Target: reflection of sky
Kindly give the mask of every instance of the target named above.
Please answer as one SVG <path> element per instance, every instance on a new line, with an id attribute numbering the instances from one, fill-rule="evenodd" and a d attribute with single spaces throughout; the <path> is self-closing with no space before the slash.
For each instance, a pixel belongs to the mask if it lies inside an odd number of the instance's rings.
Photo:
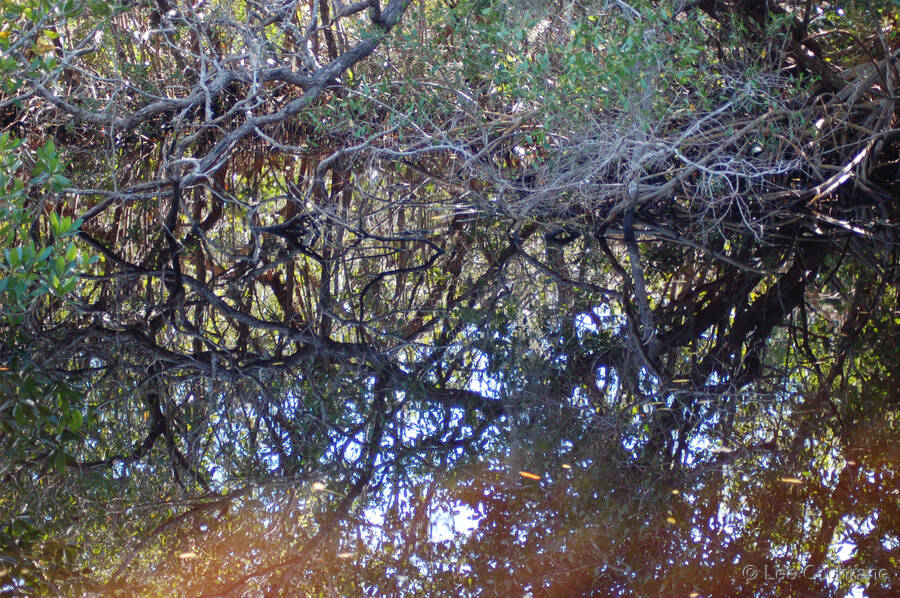
<path id="1" fill-rule="evenodd" d="M 600 330 L 599 323 L 614 317 L 609 305 L 604 304 L 596 307 L 588 313 L 583 313 L 576 316 L 575 321 L 576 329 L 580 336 L 587 333 L 597 334 Z"/>
<path id="2" fill-rule="evenodd" d="M 484 516 L 464 503 L 456 502 L 442 505 L 430 513 L 429 541 L 434 543 L 445 542 L 467 536 L 477 529 Z M 697 465 L 699 460 L 707 459 L 711 454 L 728 453 L 739 448 L 715 436 L 714 432 L 721 413 L 714 409 L 702 417 L 705 423 L 692 438 L 683 456 L 683 465 Z M 601 305 L 588 312 L 575 316 L 575 326 L 579 339 L 624 325 L 624 318 L 614 315 L 608 305 Z M 504 389 L 502 383 L 490 374 L 488 357 L 470 348 L 475 354 L 471 376 L 465 388 L 492 399 L 501 400 Z M 724 529 L 733 536 L 754 535 L 759 531 L 746 529 L 753 514 L 727 509 L 725 499 L 718 513 Z M 847 562 L 855 555 L 856 547 L 845 531 L 841 538 L 835 538 L 829 550 L 832 556 L 828 561 L 835 563 Z M 875 528 L 877 513 L 861 521 L 843 520 L 846 527 L 867 535 Z M 759 442 L 771 441 L 772 430 L 761 428 L 749 436 Z M 678 400 L 677 393 L 656 398 L 671 409 Z M 839 470 L 825 471 L 826 485 L 837 483 Z M 845 597 L 862 598 L 865 594 L 863 586 L 854 586 Z M 837 583 L 837 573 L 828 570 L 826 565 L 821 574 L 831 583 Z M 765 466 L 772 466 L 770 455 L 760 454 L 752 457 Z M 639 421 L 657 406 L 641 408 L 636 416 Z M 776 402 L 774 397 L 759 396 L 760 401 L 772 405 Z M 698 542 L 702 537 L 701 529 L 696 529 L 689 533 Z M 598 381 L 607 372 L 599 371 Z M 612 392 L 618 393 L 617 382 Z M 833 455 L 839 463 L 841 456 Z M 814 526 L 813 521 L 805 527 Z M 635 437 L 632 444 L 638 443 Z"/>
<path id="3" fill-rule="evenodd" d="M 460 536 L 467 536 L 477 529 L 483 516 L 467 505 L 458 502 L 449 507 L 443 506 L 435 512 L 430 513 L 430 542 L 450 541 Z M 472 374 L 465 388 L 497 401 L 501 399 L 502 384 L 487 372 L 489 363 L 487 357 L 473 349 L 469 349 L 476 354 L 471 370 Z M 594 308 L 591 313 L 582 313 L 575 317 L 576 331 L 580 338 L 590 334 L 600 333 L 600 325 L 605 321 L 613 322 L 614 317 L 608 305 L 601 305 Z M 410 414 L 414 419 L 416 414 Z"/>
<path id="4" fill-rule="evenodd" d="M 445 487 L 426 508 L 425 541 L 435 544 L 462 542 L 478 529 L 484 518 L 483 509 L 454 499 L 455 488 Z M 357 550 L 377 554 L 380 546 L 393 540 L 387 536 L 399 531 L 386 523 L 387 507 L 395 498 L 396 487 L 389 482 L 372 491 L 378 496 L 362 514 L 364 524 L 350 534 L 338 549 L 349 554 Z M 712 408 L 702 414 L 702 425 L 692 437 L 683 459 L 683 465 L 696 466 L 718 453 L 726 453 L 743 448 L 717 436 L 715 430 L 721 411 Z M 425 411 L 413 406 L 398 414 L 396 436 L 385 438 L 386 443 L 398 442 L 410 447 L 440 430 L 440 408 Z M 490 373 L 489 357 L 470 346 L 465 349 L 473 366 L 465 388 L 493 400 L 501 400 L 506 393 L 515 390 Z M 876 514 L 856 521 L 845 517 L 831 546 L 826 562 L 833 568 L 854 558 L 856 550 L 850 531 L 867 534 L 875 530 Z M 756 532 L 747 528 L 756 520 L 756 515 L 733 505 L 747 504 L 726 500 L 730 491 L 726 490 L 718 515 L 724 531 L 734 538 L 753 537 Z M 613 315 L 607 306 L 601 306 L 575 317 L 575 326 L 579 339 L 585 340 L 606 330 L 620 330 L 622 317 Z M 341 447 L 343 461 L 352 463 L 358 460 L 367 440 L 363 431 L 357 431 L 353 438 L 331 443 L 331 447 Z M 812 465 L 822 473 L 821 483 L 828 488 L 836 484 L 841 462 L 841 452 L 836 447 L 828 462 L 833 468 Z M 653 398 L 664 402 L 640 405 L 633 420 L 640 424 L 655 408 L 675 406 L 678 392 Z M 396 504 L 403 515 L 410 515 L 423 497 L 412 494 L 401 485 Z M 785 407 L 778 407 L 777 397 L 761 397 L 757 399 L 771 417 L 785 418 Z M 743 434 L 747 441 L 770 441 L 773 430 L 760 426 Z M 450 408 L 450 425 L 471 432 L 463 422 L 463 408 Z M 409 474 L 408 480 L 419 485 L 417 491 L 421 493 L 432 479 L 430 474 Z M 770 456 L 763 453 L 751 457 L 763 468 L 775 466 Z M 734 477 L 731 492 L 741 492 L 741 488 L 754 480 Z M 827 563 L 820 575 L 834 584 L 839 571 L 829 571 Z M 697 542 L 703 541 L 702 529 L 686 530 L 687 536 Z M 625 439 L 625 448 L 635 448 L 640 442 L 640 436 L 634 435 Z M 376 457 L 376 469 L 384 471 L 396 465 Z M 288 398 L 288 405 L 300 410 L 304 408 L 303 401 L 294 396 Z M 858 586 L 845 595 L 855 598 L 865 596 L 863 588 Z M 278 468 L 278 459 L 273 453 L 267 460 L 273 470 Z M 617 395 L 620 389 L 617 382 L 607 387 L 607 392 Z M 373 389 L 373 380 L 362 383 L 369 394 Z M 803 527 L 808 530 L 816 528 L 815 521 L 806 521 Z M 362 421 L 362 409 L 348 406 Z M 696 498 L 682 493 L 685 500 L 693 504 Z M 392 398 L 403 403 L 405 397 L 400 393 Z M 547 471 L 533 471 L 546 480 Z M 221 482 L 220 474 L 216 471 L 212 481 Z M 785 474 L 800 477 L 801 472 L 786 472 Z M 597 376 L 605 376 L 607 372 L 598 369 Z M 384 454 L 397 453 L 397 446 Z M 422 562 L 422 571 L 427 570 L 427 564 Z M 309 493 L 323 492 L 322 487 Z M 511 467 L 510 476 L 518 473 Z M 354 537 L 362 542 L 354 545 Z M 454 459 L 451 455 L 447 469 Z M 561 445 L 557 450 L 566 451 Z M 440 478 L 440 470 L 434 476 Z M 410 555 L 410 559 L 422 558 Z"/>
<path id="5" fill-rule="evenodd" d="M 430 541 L 435 543 L 449 541 L 460 535 L 468 535 L 477 528 L 482 518 L 476 511 L 467 505 L 457 502 L 447 510 L 443 509 L 431 514 Z"/>

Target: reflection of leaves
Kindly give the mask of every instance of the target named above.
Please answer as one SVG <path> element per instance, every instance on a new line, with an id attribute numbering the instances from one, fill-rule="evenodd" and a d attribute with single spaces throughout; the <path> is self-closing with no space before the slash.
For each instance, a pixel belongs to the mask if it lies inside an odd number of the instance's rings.
<path id="1" fill-rule="evenodd" d="M 729 3 L 696 3 L 675 18 L 666 7 L 613 4 L 588 16 L 464 0 L 449 7 L 429 2 L 369 60 L 320 85 L 264 79 L 278 70 L 296 75 L 305 61 L 327 63 L 370 24 L 337 18 L 330 3 L 298 52 L 295 18 L 284 20 L 257 1 L 235 16 L 223 4 L 207 17 L 182 8 L 146 41 L 147 10 L 128 4 L 113 28 L 92 20 L 110 9 L 100 2 L 65 28 L 66 69 L 53 74 L 50 55 L 12 68 L 19 86 L 39 81 L 93 117 L 31 95 L 22 104 L 27 145 L 0 136 L 2 272 L 0 411 L 4 513 L 40 507 L 38 533 L 82 541 L 79 561 L 122 572 L 105 590 L 168 594 L 238 593 L 391 594 L 402 584 L 408 595 L 573 595 L 748 594 L 735 580 L 737 556 L 760 561 L 795 547 L 828 560 L 830 524 L 878 510 L 878 528 L 856 525 L 860 550 L 872 561 L 891 557 L 884 540 L 898 521 L 884 499 L 893 480 L 897 322 L 892 316 L 893 246 L 872 242 L 891 225 L 858 190 L 877 183 L 872 168 L 893 172 L 890 143 L 855 175 L 861 186 L 807 202 L 817 172 L 843 167 L 842 149 L 864 139 L 873 123 L 865 106 L 836 106 L 867 126 L 808 134 L 822 103 L 809 103 L 801 80 L 766 71 L 781 58 L 739 13 L 703 15 L 698 10 L 732 10 Z M 629 171 L 652 200 L 640 198 L 638 254 L 623 255 L 620 185 Z M 778 176 L 753 174 L 784 136 L 812 161 Z M 635 343 L 635 280 L 643 276 L 658 347 Z M 33 562 L 42 545 L 62 567 L 78 568 L 46 540 L 14 557 L 49 578 L 53 564 Z M 455 512 L 478 523 L 465 535 L 429 542 Z M 315 239 L 260 223 L 293 222 L 306 211 L 316 215 Z M 568 228 L 582 234 L 547 260 L 544 231 Z M 848 219 L 866 235 L 828 229 L 811 211 Z M 70 38 L 97 25 L 102 33 L 75 56 Z M 160 110 L 133 126 L 104 126 L 150 106 Z M 30 1 L 29 18 L 67 19 Z M 850 455 L 861 464 L 861 475 L 835 465 Z M 81 253 L 87 241 L 105 260 L 95 265 Z M 310 481 L 328 478 L 328 491 L 308 492 Z M 289 251 L 264 232 L 286 235 Z M 750 174 L 729 173 L 750 158 Z M 860 99 L 880 106 L 877 90 Z M 75 215 L 91 213 L 87 232 Z M 290 107 L 317 96 L 298 114 Z"/>

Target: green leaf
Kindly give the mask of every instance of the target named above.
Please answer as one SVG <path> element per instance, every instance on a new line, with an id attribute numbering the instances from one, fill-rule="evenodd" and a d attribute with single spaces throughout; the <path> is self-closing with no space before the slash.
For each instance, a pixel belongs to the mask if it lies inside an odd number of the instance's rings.
<path id="1" fill-rule="evenodd" d="M 75 409 L 71 412 L 69 427 L 73 433 L 77 433 L 81 429 L 83 422 L 83 416 L 80 410 Z"/>
<path id="2" fill-rule="evenodd" d="M 24 428 L 26 424 L 26 415 L 23 408 L 21 403 L 17 403 L 13 410 L 13 415 L 15 422 L 19 428 Z"/>
<path id="3" fill-rule="evenodd" d="M 51 461 L 53 465 L 56 469 L 58 474 L 62 475 L 66 472 L 66 468 L 68 460 L 68 456 L 63 450 L 57 450 L 52 453 L 51 457 Z"/>
<path id="4" fill-rule="evenodd" d="M 60 229 L 61 229 L 59 216 L 55 212 L 51 212 L 49 216 L 49 221 L 52 234 L 56 237 L 60 237 Z"/>
<path id="5" fill-rule="evenodd" d="M 71 180 L 63 175 L 59 174 L 55 174 L 50 178 L 51 185 L 54 191 L 61 191 L 71 186 Z"/>

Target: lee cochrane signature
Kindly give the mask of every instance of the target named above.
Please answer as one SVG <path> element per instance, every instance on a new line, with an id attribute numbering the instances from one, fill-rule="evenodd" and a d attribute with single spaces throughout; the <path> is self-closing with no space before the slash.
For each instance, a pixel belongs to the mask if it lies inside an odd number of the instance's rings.
<path id="1" fill-rule="evenodd" d="M 852 583 L 867 585 L 873 581 L 886 584 L 890 578 L 890 571 L 885 568 L 842 567 L 826 567 L 818 568 L 814 565 L 797 566 L 773 565 L 766 564 L 762 566 L 752 565 L 745 565 L 741 571 L 743 578 L 749 581 L 755 580 L 779 582 L 785 580 L 824 578 L 832 582 L 841 584 Z"/>

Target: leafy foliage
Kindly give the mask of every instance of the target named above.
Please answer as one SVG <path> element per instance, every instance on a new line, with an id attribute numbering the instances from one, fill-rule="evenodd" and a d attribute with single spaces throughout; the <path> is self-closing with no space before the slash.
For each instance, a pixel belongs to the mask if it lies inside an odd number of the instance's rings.
<path id="1" fill-rule="evenodd" d="M 4 3 L 0 35 L 0 252 L 0 450 L 0 591 L 31 594 L 236 596 L 245 595 L 843 595 L 860 585 L 868 596 L 890 595 L 897 572 L 898 252 L 897 19 L 891 2 L 498 2 L 493 0 L 325 2 L 234 1 L 122 3 L 30 0 Z"/>

